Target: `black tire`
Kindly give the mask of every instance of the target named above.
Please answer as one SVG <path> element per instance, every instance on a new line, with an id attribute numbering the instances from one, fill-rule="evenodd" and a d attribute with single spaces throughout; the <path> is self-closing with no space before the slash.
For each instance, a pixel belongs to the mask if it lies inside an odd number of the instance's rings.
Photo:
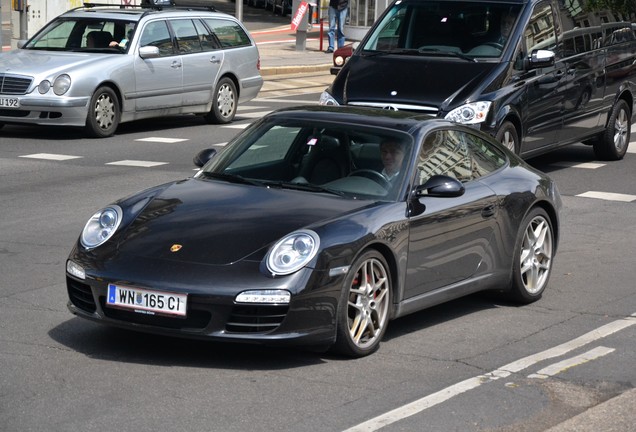
<path id="1" fill-rule="evenodd" d="M 614 106 L 610 115 L 606 130 L 596 140 L 593 144 L 594 152 L 597 159 L 609 161 L 622 159 L 627 151 L 629 144 L 631 132 L 631 111 L 627 103 L 621 99 Z"/>
<path id="2" fill-rule="evenodd" d="M 212 110 L 204 117 L 208 123 L 221 124 L 225 124 L 230 122 L 234 119 L 238 105 L 238 96 L 234 82 L 230 78 L 224 77 L 218 83 L 213 95 Z"/>
<path id="3" fill-rule="evenodd" d="M 510 294 L 512 299 L 523 304 L 531 303 L 540 299 L 548 283 L 552 268 L 553 256 L 555 252 L 555 239 L 552 224 L 545 210 L 537 207 L 531 210 L 523 220 L 518 233 L 513 258 L 513 266 L 512 285 Z"/>
<path id="4" fill-rule="evenodd" d="M 496 135 L 497 141 L 514 153 L 518 155 L 520 151 L 519 135 L 514 125 L 509 121 L 505 121 L 501 126 Z"/>
<path id="5" fill-rule="evenodd" d="M 112 136 L 115 132 L 119 124 L 121 116 L 119 100 L 116 94 L 110 87 L 102 86 L 97 89 L 93 95 L 90 102 L 87 116 L 85 129 L 90 136 L 98 138 L 102 138 Z"/>
<path id="6" fill-rule="evenodd" d="M 392 299 L 392 284 L 388 266 L 383 256 L 375 250 L 369 250 L 356 259 L 346 277 L 337 313 L 337 328 L 336 341 L 332 349 L 337 353 L 352 357 L 360 357 L 368 355 L 376 351 L 385 332 L 388 324 Z"/>

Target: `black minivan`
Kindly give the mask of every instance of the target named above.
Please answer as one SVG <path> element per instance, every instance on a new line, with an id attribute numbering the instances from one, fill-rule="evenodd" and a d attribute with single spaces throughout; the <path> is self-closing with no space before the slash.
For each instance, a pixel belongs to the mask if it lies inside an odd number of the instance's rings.
<path id="1" fill-rule="evenodd" d="M 582 141 L 593 145 L 597 158 L 615 161 L 623 157 L 629 144 L 636 86 L 636 25 L 623 20 L 622 15 L 606 9 L 593 11 L 586 9 L 582 0 L 395 0 L 365 36 L 330 86 L 321 96 L 321 105 L 356 105 L 427 113 L 473 126 L 489 133 L 514 152 L 526 158 L 549 151 L 557 147 Z"/>

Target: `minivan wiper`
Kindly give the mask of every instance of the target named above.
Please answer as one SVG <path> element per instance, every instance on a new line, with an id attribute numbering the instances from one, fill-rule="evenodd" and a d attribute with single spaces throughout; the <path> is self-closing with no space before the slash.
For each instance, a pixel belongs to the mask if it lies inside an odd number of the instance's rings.
<path id="1" fill-rule="evenodd" d="M 469 61 L 474 62 L 478 62 L 475 58 L 467 55 L 460 52 L 454 51 L 445 51 L 435 48 L 420 48 L 416 50 L 422 54 L 436 54 L 450 56 L 460 58 Z"/>

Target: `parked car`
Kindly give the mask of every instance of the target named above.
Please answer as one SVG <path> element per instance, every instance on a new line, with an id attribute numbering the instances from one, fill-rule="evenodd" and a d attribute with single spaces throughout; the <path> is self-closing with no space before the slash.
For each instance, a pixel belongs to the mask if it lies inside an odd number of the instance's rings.
<path id="1" fill-rule="evenodd" d="M 354 43 L 347 44 L 340 48 L 337 48 L 333 53 L 332 60 L 333 58 L 333 65 L 330 69 L 330 73 L 333 75 L 337 75 L 344 65 L 349 59 L 358 43 L 356 42 Z"/>
<path id="2" fill-rule="evenodd" d="M 18 49 L 0 55 L 0 126 L 7 123 L 70 126 L 84 126 L 91 136 L 106 137 L 114 134 L 120 123 L 139 119 L 185 113 L 197 113 L 213 124 L 232 122 L 239 104 L 255 97 L 263 84 L 258 49 L 243 25 L 231 16 L 204 8 L 182 8 L 170 6 L 151 6 L 131 8 L 87 6 L 68 11 L 54 19 Z"/>
<path id="3" fill-rule="evenodd" d="M 195 163 L 203 168 L 192 177 L 157 186 L 105 206 L 89 218 L 65 265 L 70 311 L 80 317 L 113 326 L 166 335 L 250 343 L 330 346 L 346 356 L 363 356 L 376 351 L 390 320 L 458 297 L 484 290 L 494 290 L 525 304 L 538 300 L 546 289 L 557 250 L 561 200 L 555 183 L 546 175 L 530 167 L 489 136 L 471 128 L 430 116 L 365 108 L 312 106 L 284 109 L 265 116 L 238 135 L 219 155 L 211 148 L 195 156 Z"/>
<path id="4" fill-rule="evenodd" d="M 278 14 L 283 17 L 284 17 L 291 13 L 292 11 L 292 1 L 290 0 L 273 0 L 273 6 L 272 6 L 274 14 Z"/>
<path id="5" fill-rule="evenodd" d="M 478 128 L 494 136 L 511 150 L 523 157 L 531 157 L 562 146 L 582 141 L 593 145 L 597 157 L 606 160 L 622 159 L 628 149 L 634 112 L 636 72 L 636 41 L 632 23 L 620 21 L 624 14 L 605 9 L 599 12 L 591 12 L 584 8 L 563 7 L 563 3 L 556 0 L 398 0 L 391 4 L 368 32 L 320 100 L 322 104 L 368 106 L 428 113 Z"/>

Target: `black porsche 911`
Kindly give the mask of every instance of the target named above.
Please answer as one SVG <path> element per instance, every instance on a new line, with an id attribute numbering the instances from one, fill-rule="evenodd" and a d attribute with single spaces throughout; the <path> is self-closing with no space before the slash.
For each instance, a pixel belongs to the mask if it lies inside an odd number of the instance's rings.
<path id="1" fill-rule="evenodd" d="M 88 220 L 65 265 L 70 311 L 81 317 L 110 325 L 159 334 L 239 342 L 331 346 L 337 353 L 360 357 L 376 351 L 391 319 L 477 291 L 494 290 L 525 304 L 539 299 L 547 286 L 557 248 L 561 199 L 554 182 L 481 132 L 434 117 L 361 108 L 312 106 L 279 110 L 260 119 L 237 136 L 221 153 L 205 149 L 194 158 L 201 169 L 193 176 L 149 189 L 103 207 Z"/>

